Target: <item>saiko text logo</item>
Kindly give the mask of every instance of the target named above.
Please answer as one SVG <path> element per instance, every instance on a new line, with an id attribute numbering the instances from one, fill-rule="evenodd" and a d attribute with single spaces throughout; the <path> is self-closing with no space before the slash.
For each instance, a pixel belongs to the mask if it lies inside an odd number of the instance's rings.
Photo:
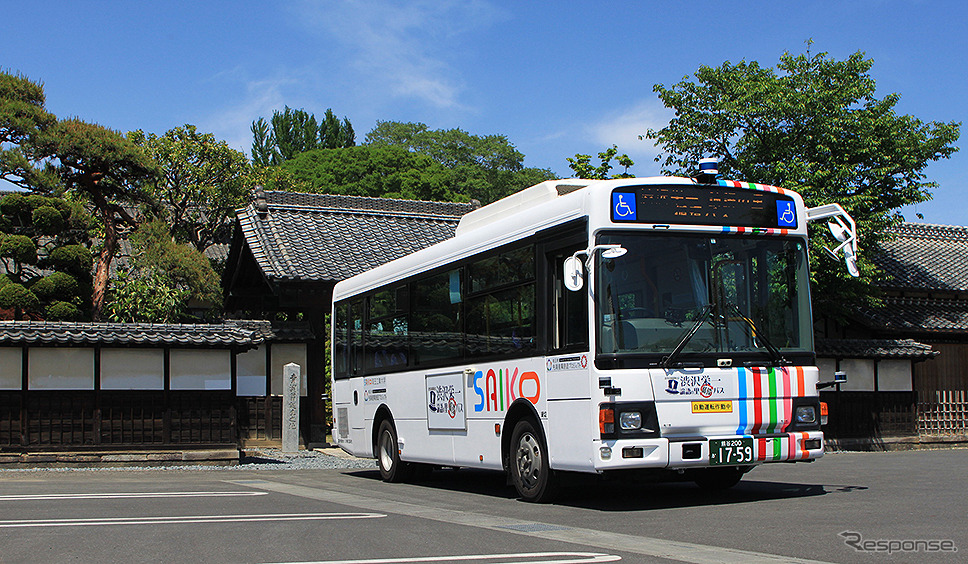
<path id="1" fill-rule="evenodd" d="M 494 370 L 490 368 L 485 374 L 482 370 L 475 373 L 473 383 L 474 390 L 480 400 L 474 407 L 475 412 L 488 411 L 504 411 L 515 400 L 523 397 L 535 405 L 540 397 L 540 383 L 537 373 L 530 371 L 519 373 L 519 368 L 514 368 L 513 372 L 507 369 Z M 483 389 L 479 382 L 484 379 Z"/>

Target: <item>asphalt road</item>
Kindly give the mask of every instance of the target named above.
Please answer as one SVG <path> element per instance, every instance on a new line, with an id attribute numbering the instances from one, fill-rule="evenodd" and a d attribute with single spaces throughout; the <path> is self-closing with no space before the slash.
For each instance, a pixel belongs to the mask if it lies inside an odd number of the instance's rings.
<path id="1" fill-rule="evenodd" d="M 134 471 L 0 472 L 0 562 L 362 562 L 466 562 L 490 564 L 553 562 L 790 562 L 814 560 L 833 562 L 961 562 L 968 553 L 968 449 L 937 451 L 831 454 L 814 464 L 774 465 L 757 468 L 732 490 L 712 496 L 689 484 L 655 484 L 633 481 L 573 480 L 558 504 L 536 505 L 519 502 L 500 474 L 465 470 L 435 472 L 429 480 L 415 484 L 384 484 L 375 470 L 140 470 Z"/>

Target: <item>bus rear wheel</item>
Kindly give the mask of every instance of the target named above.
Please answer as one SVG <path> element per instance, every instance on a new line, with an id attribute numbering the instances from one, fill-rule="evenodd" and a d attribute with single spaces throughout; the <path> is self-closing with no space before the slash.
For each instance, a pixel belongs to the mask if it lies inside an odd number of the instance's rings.
<path id="1" fill-rule="evenodd" d="M 378 433 L 376 455 L 381 477 L 384 481 L 393 483 L 404 481 L 407 477 L 409 465 L 400 459 L 397 436 L 393 423 L 388 419 L 381 422 Z"/>
<path id="2" fill-rule="evenodd" d="M 558 487 L 557 476 L 550 467 L 550 461 L 547 448 L 542 435 L 537 429 L 537 425 L 528 420 L 522 420 L 517 423 L 514 429 L 511 440 L 510 469 L 511 480 L 522 500 L 530 502 L 541 503 L 552 501 L 557 493 Z"/>

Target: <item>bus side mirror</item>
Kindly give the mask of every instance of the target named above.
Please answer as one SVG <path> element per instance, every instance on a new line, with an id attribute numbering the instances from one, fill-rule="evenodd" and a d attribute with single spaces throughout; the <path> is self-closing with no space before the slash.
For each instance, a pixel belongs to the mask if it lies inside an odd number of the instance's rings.
<path id="1" fill-rule="evenodd" d="M 582 289 L 584 284 L 584 271 L 582 261 L 575 256 L 571 256 L 564 260 L 563 265 L 563 276 L 565 288 L 571 291 L 577 291 Z"/>
<path id="2" fill-rule="evenodd" d="M 843 252 L 843 259 L 849 274 L 854 277 L 859 277 L 860 273 L 857 264 L 857 240 L 856 225 L 854 221 L 839 204 L 834 203 L 806 209 L 808 222 L 829 218 L 828 227 L 831 234 L 840 244 L 832 250 L 825 246 L 825 250 L 836 259 L 838 252 Z"/>
<path id="3" fill-rule="evenodd" d="M 832 381 L 824 382 L 819 382 L 816 386 L 818 390 L 830 387 L 835 385 L 842 384 L 847 382 L 847 376 L 846 372 L 840 371 L 836 371 L 834 374 L 834 378 Z"/>

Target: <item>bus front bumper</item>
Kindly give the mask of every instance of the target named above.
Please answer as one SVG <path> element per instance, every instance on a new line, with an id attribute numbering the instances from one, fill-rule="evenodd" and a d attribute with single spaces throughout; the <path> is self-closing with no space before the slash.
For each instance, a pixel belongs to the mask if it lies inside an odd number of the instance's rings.
<path id="1" fill-rule="evenodd" d="M 774 462 L 794 462 L 814 460 L 823 456 L 824 440 L 822 431 L 779 433 L 764 435 L 705 436 L 644 439 L 603 440 L 596 442 L 595 467 L 597 471 L 643 468 L 659 468 L 678 469 L 717 466 L 746 466 Z"/>

